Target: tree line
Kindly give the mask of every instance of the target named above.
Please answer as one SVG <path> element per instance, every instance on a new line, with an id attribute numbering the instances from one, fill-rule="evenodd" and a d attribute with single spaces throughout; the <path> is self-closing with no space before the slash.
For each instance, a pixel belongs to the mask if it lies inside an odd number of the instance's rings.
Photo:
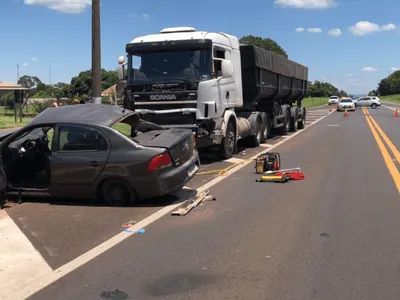
<path id="1" fill-rule="evenodd" d="M 384 78 L 380 81 L 376 90 L 369 91 L 369 95 L 376 95 L 383 96 L 400 94 L 400 70 L 394 72 L 385 78 Z"/>

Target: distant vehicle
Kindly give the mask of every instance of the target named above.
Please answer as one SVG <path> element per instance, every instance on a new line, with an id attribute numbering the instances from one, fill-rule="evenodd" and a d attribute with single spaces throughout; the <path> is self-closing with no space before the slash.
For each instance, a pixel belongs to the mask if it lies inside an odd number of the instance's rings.
<path id="1" fill-rule="evenodd" d="M 335 104 L 337 104 L 339 101 L 339 97 L 337 96 L 331 96 L 328 100 L 328 105 Z"/>
<path id="2" fill-rule="evenodd" d="M 81 104 L 47 109 L 31 121 L 28 125 L 17 131 L 1 138 L 0 150 L 2 154 L 0 161 L 0 200 L 4 200 L 8 195 L 65 197 L 85 199 L 101 198 L 114 206 L 132 205 L 139 199 L 161 196 L 180 189 L 195 176 L 198 169 L 198 158 L 194 136 L 189 129 L 162 129 L 157 125 L 140 120 L 138 113 L 115 106 L 94 104 Z"/>
<path id="3" fill-rule="evenodd" d="M 362 97 L 358 99 L 357 98 L 356 106 L 359 107 L 370 107 L 374 109 L 375 109 L 379 106 L 381 106 L 381 102 L 379 97 L 375 96 L 365 96 L 367 97 Z"/>
<path id="4" fill-rule="evenodd" d="M 346 98 L 342 98 L 340 99 L 338 104 L 337 111 L 342 111 L 346 110 L 351 111 L 355 111 L 355 104 L 354 104 L 352 99 L 347 97 Z"/>

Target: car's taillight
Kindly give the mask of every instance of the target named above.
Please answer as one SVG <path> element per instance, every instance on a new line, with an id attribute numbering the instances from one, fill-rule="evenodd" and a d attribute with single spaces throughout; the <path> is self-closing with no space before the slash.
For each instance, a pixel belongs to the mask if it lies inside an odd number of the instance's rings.
<path id="1" fill-rule="evenodd" d="M 158 155 L 152 158 L 149 163 L 148 168 L 149 171 L 153 171 L 165 168 L 171 166 L 172 166 L 172 161 L 170 155 L 167 153 L 163 153 L 165 154 Z"/>

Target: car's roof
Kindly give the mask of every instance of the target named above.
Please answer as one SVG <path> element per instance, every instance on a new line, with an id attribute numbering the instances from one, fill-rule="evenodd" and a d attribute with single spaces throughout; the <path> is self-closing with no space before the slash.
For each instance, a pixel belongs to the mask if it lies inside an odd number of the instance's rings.
<path id="1" fill-rule="evenodd" d="M 130 110 L 121 108 L 121 107 L 111 105 L 91 104 L 77 104 L 58 107 L 52 107 L 47 109 L 34 118 L 30 123 L 30 125 L 35 125 L 43 123 L 50 123 L 54 122 L 61 123 L 95 123 L 107 126 L 111 126 L 120 120 L 136 113 Z"/>

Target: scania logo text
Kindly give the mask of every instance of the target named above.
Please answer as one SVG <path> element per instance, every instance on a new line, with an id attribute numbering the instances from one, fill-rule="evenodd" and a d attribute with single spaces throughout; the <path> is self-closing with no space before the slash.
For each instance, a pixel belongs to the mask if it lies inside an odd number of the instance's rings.
<path id="1" fill-rule="evenodd" d="M 167 95 L 163 94 L 165 95 L 150 95 L 150 100 L 176 100 L 176 96 L 172 94 L 171 95 Z"/>

